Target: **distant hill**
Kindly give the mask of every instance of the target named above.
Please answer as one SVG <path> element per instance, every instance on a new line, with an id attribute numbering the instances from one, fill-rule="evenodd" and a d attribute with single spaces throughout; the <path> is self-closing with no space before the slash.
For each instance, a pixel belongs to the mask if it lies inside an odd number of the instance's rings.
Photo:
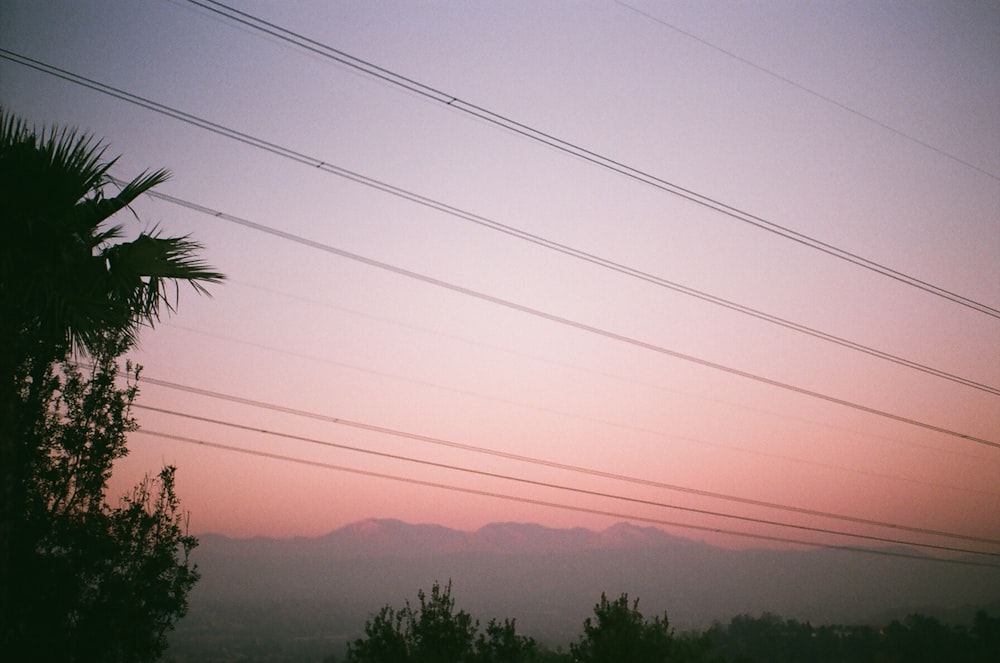
<path id="1" fill-rule="evenodd" d="M 517 617 L 519 630 L 553 646 L 573 641 L 603 591 L 613 598 L 623 592 L 640 599 L 640 609 L 648 616 L 666 611 L 676 629 L 706 628 L 714 620 L 726 621 L 736 614 L 769 612 L 815 624 L 881 623 L 931 605 L 941 615 L 969 606 L 985 606 L 1000 600 L 1000 570 L 829 549 L 801 551 L 728 550 L 674 536 L 655 528 L 620 523 L 600 532 L 583 529 L 553 529 L 534 524 L 494 523 L 470 533 L 433 525 L 414 525 L 395 520 L 365 520 L 316 538 L 242 540 L 204 534 L 194 556 L 203 577 L 191 596 L 191 613 L 179 626 L 170 652 L 178 661 L 211 660 L 212 647 L 232 653 L 232 639 L 251 638 L 257 657 L 265 661 L 271 648 L 293 647 L 331 653 L 359 635 L 365 619 L 387 602 L 398 607 L 406 600 L 415 601 L 417 590 L 451 579 L 457 604 L 484 622 L 493 617 Z M 196 651 L 206 654 L 203 658 L 184 657 Z"/>
<path id="2" fill-rule="evenodd" d="M 620 523 L 599 532 L 582 528 L 554 529 L 535 524 L 503 522 L 489 524 L 471 533 L 428 524 L 409 524 L 395 519 L 369 519 L 347 525 L 324 536 L 309 538 L 274 539 L 270 538 L 235 539 L 213 534 L 200 535 L 200 554 L 245 556 L 302 555 L 311 557 L 319 555 L 329 559 L 378 558 L 414 558 L 476 552 L 515 554 L 574 553 L 589 550 L 605 550 L 647 546 L 698 545 L 686 539 L 673 536 L 653 527 L 640 527 L 625 523 Z"/>

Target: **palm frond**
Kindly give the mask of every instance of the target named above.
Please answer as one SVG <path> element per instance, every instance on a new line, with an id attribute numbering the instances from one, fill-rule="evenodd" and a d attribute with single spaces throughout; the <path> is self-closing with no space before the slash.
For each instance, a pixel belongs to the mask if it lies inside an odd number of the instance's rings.
<path id="1" fill-rule="evenodd" d="M 22 118 L 7 112 L 0 107 L 0 153 L 10 146 L 26 142 L 33 133 L 33 131 Z"/>
<path id="2" fill-rule="evenodd" d="M 154 187 L 166 182 L 171 176 L 170 172 L 165 169 L 160 169 L 152 172 L 145 171 L 125 185 L 116 197 L 118 199 L 123 200 L 126 204 L 130 204 L 139 196 L 145 193 Z"/>
<path id="3" fill-rule="evenodd" d="M 215 271 L 204 261 L 196 257 L 203 247 L 188 237 L 160 237 L 154 230 L 153 234 L 142 234 L 133 241 L 112 246 L 103 251 L 101 255 L 108 262 L 110 282 L 118 295 L 131 301 L 138 315 L 145 321 L 151 323 L 158 320 L 161 306 L 170 312 L 174 312 L 179 291 L 177 287 L 180 282 L 186 282 L 199 293 L 208 294 L 205 284 L 222 282 L 225 278 L 223 274 Z M 167 288 L 174 285 L 173 297 Z"/>
<path id="4" fill-rule="evenodd" d="M 133 343 L 141 326 L 158 321 L 161 309 L 175 311 L 181 281 L 189 283 L 197 292 L 207 293 L 205 284 L 221 282 L 225 277 L 197 257 L 203 247 L 188 237 L 161 237 L 157 231 L 140 234 L 134 241 L 114 244 L 123 234 L 123 226 L 106 223 L 113 215 L 128 207 L 140 196 L 169 178 L 168 170 L 145 171 L 129 182 L 120 183 L 108 174 L 116 160 L 105 160 L 105 144 L 75 129 L 35 129 L 0 106 L 0 218 L 5 224 L 6 242 L 0 245 L 0 314 L 10 322 L 4 327 L 34 336 L 42 336 L 89 352 L 112 329 Z M 105 196 L 104 187 L 111 184 L 121 186 L 116 196 Z"/>
<path id="5" fill-rule="evenodd" d="M 41 154 L 48 158 L 50 167 L 63 170 L 72 175 L 80 187 L 79 196 L 81 198 L 106 183 L 106 174 L 116 162 L 117 158 L 106 161 L 102 161 L 107 147 L 92 137 L 75 129 L 45 130 L 39 138 L 39 146 Z"/>
<path id="6" fill-rule="evenodd" d="M 105 146 L 88 135 L 73 129 L 46 129 L 38 130 L 0 108 L 0 164 L 5 210 L 12 222 L 23 223 L 44 218 L 56 218 L 85 198 L 99 193 L 115 160 L 104 161 Z"/>

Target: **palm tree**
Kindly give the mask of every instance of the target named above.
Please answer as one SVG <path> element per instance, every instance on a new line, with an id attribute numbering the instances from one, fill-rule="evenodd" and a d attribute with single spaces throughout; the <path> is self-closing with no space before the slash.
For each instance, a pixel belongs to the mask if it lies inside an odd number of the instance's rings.
<path id="1" fill-rule="evenodd" d="M 114 243 L 124 235 L 122 225 L 108 225 L 108 219 L 169 177 L 167 170 L 144 173 L 122 186 L 115 196 L 105 197 L 105 189 L 114 182 L 109 173 L 117 159 L 104 160 L 105 146 L 77 130 L 55 129 L 38 131 L 0 108 L 0 212 L 6 226 L 0 256 L 0 343 L 18 348 L 27 340 L 32 356 L 45 349 L 56 353 L 69 349 L 90 352 L 109 330 L 120 334 L 133 343 L 140 328 L 158 321 L 161 309 L 174 310 L 180 281 L 190 283 L 198 292 L 205 292 L 203 284 L 223 281 L 224 277 L 195 256 L 201 247 L 187 237 L 162 237 L 157 230 L 142 233 L 132 241 Z"/>
<path id="2" fill-rule="evenodd" d="M 109 338 L 121 350 L 134 346 L 140 328 L 158 322 L 162 310 L 174 311 L 181 283 L 189 283 L 197 292 L 206 293 L 205 284 L 221 282 L 224 278 L 196 256 L 202 247 L 188 237 L 164 237 L 155 229 L 139 233 L 133 241 L 123 241 L 124 227 L 110 223 L 109 219 L 170 176 L 166 170 L 144 173 L 119 187 L 113 196 L 104 191 L 119 183 L 109 174 L 117 159 L 105 159 L 106 146 L 88 135 L 69 129 L 38 130 L 0 107 L 0 289 L 0 529 L 0 586 L 3 592 L 0 619 L 0 649 L 9 642 L 12 610 L 10 587 L 14 546 L 19 544 L 19 519 L 23 517 L 25 490 L 37 452 L 31 442 L 35 424 L 46 415 L 37 397 L 52 366 L 73 353 L 97 355 Z"/>

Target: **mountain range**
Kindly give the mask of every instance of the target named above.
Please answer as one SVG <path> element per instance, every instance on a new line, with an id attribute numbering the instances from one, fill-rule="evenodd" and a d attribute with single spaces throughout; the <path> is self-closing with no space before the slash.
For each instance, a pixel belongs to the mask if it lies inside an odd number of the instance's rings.
<path id="1" fill-rule="evenodd" d="M 168 653 L 180 661 L 213 660 L 211 650 L 232 652 L 236 641 L 253 643 L 258 660 L 295 660 L 268 654 L 293 648 L 318 654 L 342 651 L 346 642 L 361 635 L 364 621 L 385 604 L 399 607 L 436 582 L 451 583 L 456 604 L 484 623 L 491 618 L 516 617 L 519 631 L 553 647 L 574 641 L 603 592 L 613 599 L 623 593 L 640 600 L 639 609 L 648 617 L 666 612 L 676 630 L 701 629 L 739 614 L 768 612 L 817 624 L 875 623 L 919 609 L 943 611 L 993 605 L 1000 599 L 1000 568 L 941 563 L 906 548 L 874 549 L 867 553 L 830 549 L 792 550 L 731 550 L 675 536 L 655 528 L 620 523 L 601 531 L 550 528 L 535 524 L 494 523 L 471 532 L 394 520 L 364 520 L 316 538 L 238 539 L 203 534 L 193 556 L 203 577 L 191 595 L 191 612 L 178 626 Z M 904 559 L 884 552 L 910 554 Z"/>

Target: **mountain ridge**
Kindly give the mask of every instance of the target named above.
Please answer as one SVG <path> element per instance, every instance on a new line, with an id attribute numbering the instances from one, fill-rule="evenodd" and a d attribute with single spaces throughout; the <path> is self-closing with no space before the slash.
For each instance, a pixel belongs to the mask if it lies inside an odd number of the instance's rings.
<path id="1" fill-rule="evenodd" d="M 471 531 L 455 529 L 433 523 L 413 523 L 391 518 L 369 518 L 349 523 L 325 534 L 314 536 L 270 537 L 260 536 L 241 538 L 214 533 L 197 535 L 202 544 L 224 549 L 246 548 L 260 552 L 268 551 L 279 552 L 295 547 L 305 550 L 311 547 L 333 558 L 368 557 L 410 557 L 479 552 L 523 554 L 540 554 L 635 547 L 677 545 L 707 545 L 687 538 L 675 536 L 655 527 L 619 522 L 601 530 L 593 530 L 581 527 L 555 528 L 535 523 L 508 521 L 491 522 Z"/>
<path id="2" fill-rule="evenodd" d="M 657 528 L 618 523 L 599 531 L 576 528 L 557 529 L 533 523 L 496 522 L 468 532 L 431 524 L 412 524 L 393 519 L 365 519 L 316 537 L 236 539 L 214 534 L 202 535 L 192 557 L 203 576 L 190 595 L 190 616 L 180 623 L 172 641 L 181 646 L 204 647 L 206 642 L 236 641 L 249 632 L 278 641 L 290 637 L 332 638 L 342 644 L 362 633 L 364 621 L 386 604 L 399 607 L 436 582 L 451 582 L 456 605 L 481 619 L 516 618 L 519 630 L 549 645 L 568 644 L 603 593 L 612 598 L 624 593 L 640 601 L 646 616 L 667 613 L 675 629 L 707 628 L 715 620 L 765 612 L 816 624 L 883 623 L 886 615 L 904 616 L 914 606 L 938 606 L 943 610 L 957 610 L 963 606 L 993 604 L 1000 599 L 1000 569 L 942 563 L 908 548 L 891 549 L 913 557 L 892 557 L 889 548 L 870 549 L 880 554 L 825 548 L 782 550 L 763 548 L 732 550 L 669 534 Z"/>

